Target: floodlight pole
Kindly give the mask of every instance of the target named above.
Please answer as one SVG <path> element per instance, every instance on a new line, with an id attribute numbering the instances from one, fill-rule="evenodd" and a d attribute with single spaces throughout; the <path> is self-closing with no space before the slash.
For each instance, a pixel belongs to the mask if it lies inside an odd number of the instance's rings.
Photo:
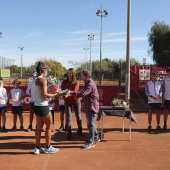
<path id="1" fill-rule="evenodd" d="M 130 34 L 131 18 L 131 0 L 128 0 L 127 13 L 127 39 L 126 54 L 126 79 L 125 94 L 125 98 L 126 102 L 130 105 Z"/>
<path id="2" fill-rule="evenodd" d="M 2 59 L 1 63 L 2 63 L 0 67 L 1 68 L 3 64 L 3 59 L 0 55 L 0 61 Z M 2 38 L 2 32 L 0 32 L 0 38 Z"/>
<path id="3" fill-rule="evenodd" d="M 92 34 L 88 35 L 88 40 L 90 40 L 90 72 L 92 76 L 92 66 L 91 53 L 91 48 L 92 40 L 94 40 L 94 35 L 91 33 Z"/>
<path id="4" fill-rule="evenodd" d="M 99 15 L 101 19 L 100 30 L 100 74 L 99 83 L 101 86 L 102 76 L 102 17 L 106 17 L 108 14 L 109 13 L 105 10 L 103 10 L 102 5 L 101 3 L 101 10 L 97 10 L 96 14 L 98 17 Z"/>
<path id="5" fill-rule="evenodd" d="M 90 49 L 88 48 L 83 48 L 85 51 L 85 57 L 86 69 L 87 69 L 86 56 L 86 51 Z"/>
<path id="6" fill-rule="evenodd" d="M 20 76 L 22 80 L 22 71 L 23 65 L 22 52 L 24 47 L 17 47 L 20 49 L 21 61 L 21 71 Z"/>

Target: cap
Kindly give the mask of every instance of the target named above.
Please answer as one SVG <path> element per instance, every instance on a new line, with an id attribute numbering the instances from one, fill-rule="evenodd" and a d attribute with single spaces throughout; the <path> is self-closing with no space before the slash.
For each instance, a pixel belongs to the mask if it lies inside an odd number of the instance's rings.
<path id="1" fill-rule="evenodd" d="M 45 65 L 41 67 L 41 70 L 48 70 L 48 66 L 46 65 Z"/>
<path id="2" fill-rule="evenodd" d="M 166 71 L 166 72 L 170 72 L 170 67 L 168 67 Z"/>
<path id="3" fill-rule="evenodd" d="M 158 75 L 158 72 L 155 70 L 153 70 L 151 74 L 154 75 Z"/>
<path id="4" fill-rule="evenodd" d="M 41 67 L 41 70 L 46 70 L 51 71 L 51 69 L 46 65 L 45 65 Z"/>
<path id="5" fill-rule="evenodd" d="M 33 76 L 36 77 L 37 76 L 37 72 L 33 72 Z"/>

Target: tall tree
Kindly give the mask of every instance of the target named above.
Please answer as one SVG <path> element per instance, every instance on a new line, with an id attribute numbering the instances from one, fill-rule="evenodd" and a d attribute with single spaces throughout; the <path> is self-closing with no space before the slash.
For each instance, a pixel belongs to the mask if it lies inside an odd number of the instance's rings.
<path id="1" fill-rule="evenodd" d="M 81 66 L 81 63 L 73 60 L 69 60 L 68 62 L 72 67 L 76 69 Z"/>
<path id="2" fill-rule="evenodd" d="M 152 56 L 153 60 L 154 61 L 156 65 L 161 66 L 166 66 L 170 65 L 170 29 L 169 25 L 168 25 L 164 22 L 157 21 L 155 22 L 154 22 L 149 33 L 148 34 L 148 39 L 149 45 L 150 47 L 149 52 Z"/>
<path id="3" fill-rule="evenodd" d="M 35 64 L 36 66 L 39 61 L 42 61 L 47 64 L 50 69 L 49 75 L 60 76 L 65 74 L 66 70 L 66 68 L 62 66 L 63 65 L 54 59 L 41 58 L 37 60 Z"/>
<path id="4" fill-rule="evenodd" d="M 19 73 L 20 72 L 20 68 L 16 65 L 12 65 L 8 67 L 5 67 L 10 69 L 12 73 Z"/>

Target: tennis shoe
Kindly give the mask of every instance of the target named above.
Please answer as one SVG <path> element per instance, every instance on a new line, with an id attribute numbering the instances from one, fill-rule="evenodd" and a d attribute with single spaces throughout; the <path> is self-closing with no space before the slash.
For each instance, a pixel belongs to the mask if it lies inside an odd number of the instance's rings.
<path id="1" fill-rule="evenodd" d="M 52 147 L 52 146 L 51 144 L 49 148 L 46 148 L 45 146 L 44 153 L 52 153 L 50 154 L 58 152 L 60 150 L 57 148 Z"/>

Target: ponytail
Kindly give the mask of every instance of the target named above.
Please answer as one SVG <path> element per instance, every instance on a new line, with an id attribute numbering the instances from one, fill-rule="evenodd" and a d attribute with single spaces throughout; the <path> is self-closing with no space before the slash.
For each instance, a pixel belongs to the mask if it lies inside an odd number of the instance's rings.
<path id="1" fill-rule="evenodd" d="M 45 63 L 40 61 L 39 63 L 38 61 L 38 64 L 36 68 L 36 73 L 37 71 L 38 75 L 41 75 L 42 70 L 47 70 L 48 68 L 48 67 Z"/>
<path id="2" fill-rule="evenodd" d="M 42 62 L 38 62 L 38 64 L 36 68 L 36 72 L 38 73 L 39 76 L 41 73 L 41 68 Z"/>

